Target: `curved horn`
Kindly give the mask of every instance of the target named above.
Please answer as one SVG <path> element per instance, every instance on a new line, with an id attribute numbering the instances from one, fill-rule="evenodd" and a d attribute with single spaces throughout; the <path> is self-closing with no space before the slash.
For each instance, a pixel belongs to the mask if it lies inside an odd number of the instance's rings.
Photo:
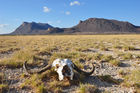
<path id="1" fill-rule="evenodd" d="M 27 67 L 27 61 L 25 61 L 23 65 L 23 67 L 28 74 L 31 74 L 38 73 L 38 74 L 43 72 L 49 69 L 51 69 L 51 65 L 48 65 L 41 69 L 36 70 L 32 70 Z"/>
<path id="2" fill-rule="evenodd" d="M 74 66 L 73 68 L 78 72 L 81 74 L 86 75 L 84 76 L 89 76 L 94 72 L 95 68 L 94 64 L 91 65 L 93 66 L 91 71 L 90 72 L 86 72 L 80 69 L 79 69 L 73 62 Z"/>

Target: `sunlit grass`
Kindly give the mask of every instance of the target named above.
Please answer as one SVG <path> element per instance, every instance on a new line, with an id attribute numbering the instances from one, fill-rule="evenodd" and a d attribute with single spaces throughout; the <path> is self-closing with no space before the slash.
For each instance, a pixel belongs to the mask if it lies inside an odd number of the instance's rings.
<path id="1" fill-rule="evenodd" d="M 131 73 L 125 76 L 124 77 L 124 82 L 122 84 L 123 86 L 130 87 L 134 87 L 136 91 L 136 93 L 139 93 L 140 91 L 140 69 L 138 68 L 135 70 L 133 70 L 130 72 Z"/>
<path id="2" fill-rule="evenodd" d="M 51 36 L 47 35 L 45 36 L 0 36 L 0 67 L 5 66 L 11 68 L 15 68 L 22 67 L 23 63 L 23 62 L 28 61 L 28 64 L 33 65 L 38 65 L 38 63 L 42 63 L 44 62 L 48 64 L 50 64 L 57 58 L 67 58 L 71 60 L 80 68 L 83 69 L 85 65 L 89 65 L 90 63 L 97 62 L 100 64 L 103 62 L 116 66 L 120 66 L 122 61 L 128 61 L 132 60 L 132 62 L 136 60 L 137 60 L 136 66 L 140 64 L 139 62 L 140 58 L 139 54 L 136 54 L 130 53 L 136 51 L 136 46 L 140 46 L 140 36 L 138 35 L 77 35 L 59 35 Z M 86 78 L 81 75 L 78 76 L 79 80 L 72 82 L 61 82 L 58 80 L 58 76 L 56 72 L 52 69 L 38 75 L 33 75 L 29 76 L 23 73 L 20 78 L 22 78 L 26 79 L 24 83 L 19 87 L 23 88 L 28 87 L 32 88 L 35 92 L 36 93 L 45 93 L 49 91 L 55 93 L 60 93 L 64 91 L 62 90 L 66 87 L 72 86 L 74 82 L 78 83 L 77 84 L 77 87 L 76 92 L 81 93 L 87 93 L 91 91 L 94 93 L 94 92 L 97 88 L 93 85 L 87 84 L 82 84 L 78 85 Z M 121 70 L 117 73 L 124 78 L 124 85 L 127 86 L 132 87 L 130 86 L 135 86 L 136 90 L 139 90 L 139 82 L 137 84 L 136 80 L 139 81 L 139 76 L 140 73 L 137 71 L 132 71 L 130 75 L 126 72 L 122 70 Z M 100 76 L 101 79 L 106 82 L 119 84 L 120 83 L 109 75 L 110 76 L 106 75 L 104 76 Z M 4 74 L 0 74 L 0 79 L 2 79 Z M 4 90 L 4 88 L 6 87 L 2 86 Z M 109 53 L 113 53 L 113 55 L 111 54 Z M 108 53 L 103 53 L 106 52 Z M 129 83 L 132 82 L 134 83 Z"/>
<path id="3" fill-rule="evenodd" d="M 85 84 L 80 84 L 80 86 L 76 89 L 75 93 L 98 93 L 98 91 L 97 87 L 93 86 L 95 85 Z"/>

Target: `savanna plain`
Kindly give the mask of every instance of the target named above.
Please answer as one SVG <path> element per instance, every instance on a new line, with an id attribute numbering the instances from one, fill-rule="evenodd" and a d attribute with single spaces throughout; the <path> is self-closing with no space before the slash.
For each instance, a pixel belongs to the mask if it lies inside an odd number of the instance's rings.
<path id="1" fill-rule="evenodd" d="M 48 35 L 38 35 L 34 36 L 0 36 L 0 93 L 140 93 L 140 35 L 52 35 L 54 36 Z M 95 68 L 94 72 L 90 77 L 86 77 L 77 73 L 78 77 L 71 81 L 67 80 L 59 81 L 57 73 L 55 72 L 53 68 L 44 72 L 40 74 L 33 74 L 31 75 L 27 74 L 23 68 L 23 64 L 26 60 L 28 65 L 31 69 L 40 68 L 45 65 L 50 64 L 57 58 L 66 58 L 71 60 L 80 68 L 86 71 L 91 71 L 91 64 L 94 63 L 99 64 Z"/>

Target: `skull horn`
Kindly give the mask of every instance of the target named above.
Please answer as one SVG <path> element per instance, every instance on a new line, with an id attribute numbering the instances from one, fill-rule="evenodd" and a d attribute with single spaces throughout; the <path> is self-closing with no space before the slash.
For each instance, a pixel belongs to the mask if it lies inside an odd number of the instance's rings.
<path id="1" fill-rule="evenodd" d="M 51 65 L 48 65 L 43 68 L 35 70 L 30 70 L 27 66 L 27 61 L 25 61 L 23 65 L 23 67 L 28 74 L 33 74 L 38 73 L 38 74 L 46 71 L 47 70 L 51 69 Z"/>
<path id="2" fill-rule="evenodd" d="M 94 72 L 95 68 L 94 64 L 91 65 L 93 66 L 91 71 L 90 72 L 86 72 L 80 69 L 73 63 L 74 65 L 74 67 L 73 67 L 77 72 L 86 76 L 89 76 Z"/>

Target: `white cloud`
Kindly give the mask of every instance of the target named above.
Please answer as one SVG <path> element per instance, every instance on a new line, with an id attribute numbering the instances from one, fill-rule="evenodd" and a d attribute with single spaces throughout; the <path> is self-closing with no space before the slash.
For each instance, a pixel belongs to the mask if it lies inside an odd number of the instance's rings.
<path id="1" fill-rule="evenodd" d="M 70 15 L 72 13 L 68 11 L 65 12 L 66 15 Z"/>
<path id="2" fill-rule="evenodd" d="M 70 6 L 76 5 L 80 5 L 80 2 L 78 1 L 74 1 L 70 3 Z"/>
<path id="3" fill-rule="evenodd" d="M 47 13 L 51 11 L 52 10 L 47 7 L 45 5 L 43 8 L 43 12 Z"/>
<path id="4" fill-rule="evenodd" d="M 8 26 L 8 24 L 0 24 L 0 28 L 2 28 Z"/>
<path id="5" fill-rule="evenodd" d="M 58 20 L 57 23 L 61 23 L 61 20 Z"/>

